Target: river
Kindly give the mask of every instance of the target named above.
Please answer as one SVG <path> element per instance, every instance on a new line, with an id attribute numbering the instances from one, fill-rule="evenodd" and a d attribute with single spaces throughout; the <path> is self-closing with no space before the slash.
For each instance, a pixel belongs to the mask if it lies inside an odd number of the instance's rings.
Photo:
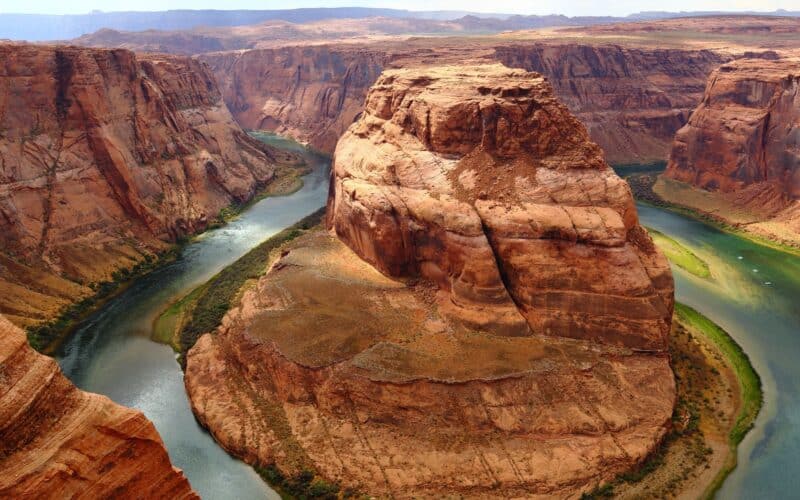
<path id="1" fill-rule="evenodd" d="M 725 482 L 717 496 L 724 499 L 797 498 L 800 493 L 800 258 L 753 243 L 705 224 L 662 209 L 641 205 L 638 209 L 642 223 L 677 240 L 708 263 L 712 274 L 711 280 L 698 278 L 673 265 L 676 288 L 676 300 L 692 306 L 729 332 L 749 356 L 763 383 L 765 403 L 753 429 L 739 447 L 738 466 Z"/>
<path id="2" fill-rule="evenodd" d="M 183 469 L 196 491 L 205 499 L 278 498 L 250 467 L 228 456 L 194 420 L 184 388 L 182 374 L 171 348 L 150 341 L 153 320 L 165 305 L 203 282 L 262 241 L 326 203 L 329 161 L 286 139 L 261 134 L 262 140 L 302 153 L 315 167 L 301 190 L 291 196 L 263 199 L 225 227 L 207 232 L 185 247 L 180 259 L 145 276 L 90 317 L 60 350 L 57 357 L 66 375 L 82 389 L 107 395 L 118 403 L 142 410 L 160 432 L 174 464 Z M 739 465 L 722 487 L 719 498 L 794 498 L 800 490 L 800 376 L 800 258 L 766 248 L 666 210 L 642 205 L 638 207 L 643 224 L 658 230 L 681 242 L 709 264 L 713 278 L 703 280 L 674 267 L 677 300 L 692 306 L 726 329 L 744 348 L 763 380 L 766 402 L 754 428 L 739 447 Z"/>
<path id="3" fill-rule="evenodd" d="M 155 425 L 166 445 L 173 464 L 184 471 L 194 489 L 205 499 L 233 499 L 280 498 L 249 466 L 229 456 L 195 420 L 184 389 L 183 374 L 171 348 L 150 340 L 153 321 L 166 304 L 204 282 L 262 241 L 324 205 L 327 195 L 329 160 L 306 149 L 295 142 L 260 133 L 257 138 L 279 147 L 300 153 L 315 168 L 304 179 L 304 187 L 290 196 L 264 198 L 224 227 L 206 232 L 185 247 L 180 258 L 138 280 L 90 317 L 62 347 L 56 356 L 65 374 L 81 389 L 106 395 L 118 403 L 141 410 Z"/>

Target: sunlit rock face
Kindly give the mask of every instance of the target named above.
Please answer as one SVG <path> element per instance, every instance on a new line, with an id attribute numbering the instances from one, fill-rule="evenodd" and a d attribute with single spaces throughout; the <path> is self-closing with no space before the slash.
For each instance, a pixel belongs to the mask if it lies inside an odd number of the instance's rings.
<path id="1" fill-rule="evenodd" d="M 627 185 L 610 170 L 578 121 L 553 96 L 549 86 L 539 75 L 495 65 L 385 71 L 369 92 L 364 112 L 337 144 L 328 209 L 328 227 L 312 229 L 283 247 L 268 272 L 246 291 L 216 331 L 203 335 L 188 353 L 185 381 L 195 415 L 225 448 L 250 463 L 273 466 L 290 478 L 310 469 L 320 478 L 369 495 L 404 498 L 575 497 L 639 463 L 655 449 L 669 428 L 676 390 L 665 345 L 672 306 L 672 279 L 666 262 L 639 225 Z"/>
<path id="2" fill-rule="evenodd" d="M 50 318 L 67 303 L 90 292 L 88 284 L 109 279 L 117 267 L 126 267 L 183 236 L 204 229 L 223 207 L 248 199 L 274 176 L 275 155 L 243 132 L 230 116 L 208 67 L 190 58 L 133 55 L 130 51 L 0 43 L 0 231 L 4 235 L 0 242 L 0 310 L 19 325 Z"/>
<path id="3" fill-rule="evenodd" d="M 439 305 L 475 327 L 500 328 L 508 335 L 548 335 L 597 340 L 604 343 L 650 350 L 665 350 L 672 309 L 673 285 L 668 265 L 640 226 L 628 186 L 608 167 L 598 146 L 590 141 L 583 125 L 555 98 L 549 85 L 538 75 L 497 65 L 386 71 L 370 91 L 363 114 L 341 139 L 336 150 L 329 208 L 329 225 L 362 258 L 390 276 L 421 276 L 436 282 L 441 291 Z"/>
<path id="4" fill-rule="evenodd" d="M 668 178 L 685 182 L 702 189 L 722 194 L 736 205 L 753 211 L 762 220 L 770 220 L 794 233 L 796 242 L 800 237 L 800 144 L 800 60 L 793 58 L 766 59 L 762 58 L 747 58 L 723 65 L 710 75 L 703 100 L 692 115 L 687 125 L 676 134 L 666 174 Z"/>
<path id="5" fill-rule="evenodd" d="M 80 391 L 62 374 L 58 365 L 53 359 L 37 353 L 28 344 L 24 333 L 0 315 L 0 471 L 0 497 L 27 499 L 52 498 L 157 498 L 198 499 L 181 471 L 171 466 L 164 444 L 153 426 L 141 412 L 122 407 L 103 396 Z"/>

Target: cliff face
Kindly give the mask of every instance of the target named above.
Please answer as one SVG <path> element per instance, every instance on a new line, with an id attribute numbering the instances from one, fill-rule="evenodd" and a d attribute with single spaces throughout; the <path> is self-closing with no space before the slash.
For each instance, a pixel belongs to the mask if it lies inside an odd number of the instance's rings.
<path id="1" fill-rule="evenodd" d="M 508 67 L 517 67 L 543 74 L 553 86 L 555 93 L 586 126 L 592 139 L 604 149 L 608 161 L 625 163 L 666 159 L 675 132 L 685 124 L 692 110 L 700 102 L 707 75 L 727 59 L 714 52 L 702 50 L 628 48 L 614 45 L 552 44 L 520 44 L 496 48 L 496 58 Z"/>
<path id="2" fill-rule="evenodd" d="M 273 465 L 289 476 L 311 468 L 323 477 L 372 495 L 401 497 L 576 496 L 640 462 L 655 448 L 668 428 L 676 392 L 665 349 L 672 308 L 672 278 L 666 261 L 639 225 L 629 189 L 603 161 L 600 150 L 539 75 L 495 65 L 386 70 L 370 91 L 363 115 L 345 132 L 336 149 L 328 215 L 335 234 L 316 228 L 285 246 L 267 274 L 245 293 L 215 333 L 202 336 L 188 354 L 185 381 L 195 414 L 225 448 L 253 464 Z"/>
<path id="3" fill-rule="evenodd" d="M 3 290 L 0 309 L 18 324 L 53 316 L 60 306 L 88 292 L 87 284 L 108 279 L 115 268 L 129 265 L 179 237 L 201 230 L 228 204 L 246 200 L 273 177 L 274 154 L 247 136 L 232 119 L 206 65 L 190 59 L 136 56 L 128 51 L 4 44 L 0 46 L 0 230 L 4 235 L 0 244 L 0 285 Z"/>
<path id="4" fill-rule="evenodd" d="M 162 441 L 152 424 L 139 412 L 119 406 L 105 397 L 80 391 L 64 377 L 55 361 L 34 351 L 29 347 L 24 333 L 0 315 L 0 471 L 0 496 L 6 498 L 32 499 L 47 498 L 197 498 L 181 471 L 172 467 Z"/>
<path id="5" fill-rule="evenodd" d="M 445 295 L 441 304 L 476 326 L 506 324 L 511 335 L 545 334 L 587 339 L 645 349 L 664 350 L 672 311 L 672 279 L 667 265 L 638 224 L 635 207 L 626 183 L 616 176 L 602 158 L 602 152 L 539 75 L 495 65 L 459 70 L 386 71 L 369 93 L 363 115 L 340 140 L 336 150 L 329 204 L 329 222 L 340 238 L 362 258 L 390 276 L 421 275 L 437 283 Z"/>
<path id="6" fill-rule="evenodd" d="M 360 112 L 368 89 L 384 67 L 407 67 L 442 63 L 457 48 L 463 60 L 480 58 L 499 61 L 507 66 L 540 72 L 551 82 L 557 95 L 587 127 L 593 140 L 603 147 L 609 161 L 626 163 L 666 159 L 675 132 L 685 124 L 692 110 L 701 99 L 707 74 L 727 59 L 711 51 L 636 49 L 607 45 L 522 43 L 497 46 L 466 42 L 460 47 L 447 40 L 438 45 L 410 42 L 404 47 L 397 44 L 344 44 L 209 54 L 200 57 L 213 68 L 222 88 L 225 99 L 238 121 L 248 128 L 264 128 L 290 134 L 323 150 L 332 152 L 338 138 Z"/>
<path id="7" fill-rule="evenodd" d="M 783 228 L 800 240 L 800 160 L 800 60 L 785 58 L 776 60 L 758 59 L 742 59 L 722 66 L 710 76 L 704 97 L 687 124 L 676 135 L 665 177 L 690 184 L 698 188 L 713 192 L 734 205 L 753 212 L 755 224 L 765 221 L 775 222 L 778 233 Z"/>
<path id="8" fill-rule="evenodd" d="M 344 45 L 340 47 L 332 46 L 292 47 L 204 55 L 200 58 L 211 66 L 222 90 L 225 101 L 238 122 L 247 128 L 272 130 L 282 134 L 287 134 L 325 151 L 332 151 L 339 137 L 361 111 L 367 90 L 381 72 L 386 56 L 384 51 Z"/>

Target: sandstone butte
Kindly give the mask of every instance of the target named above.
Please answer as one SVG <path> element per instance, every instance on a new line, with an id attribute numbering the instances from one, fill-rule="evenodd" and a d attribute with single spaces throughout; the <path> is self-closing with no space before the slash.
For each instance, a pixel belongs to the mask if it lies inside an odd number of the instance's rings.
<path id="1" fill-rule="evenodd" d="M 226 206 L 249 199 L 259 188 L 272 179 L 279 154 L 247 136 L 228 112 L 208 66 L 189 58 L 162 56 L 136 56 L 130 51 L 5 43 L 0 46 L 0 233 L 0 311 L 19 326 L 54 317 L 64 305 L 91 293 L 89 283 L 110 280 L 112 272 L 165 248 L 167 243 L 202 229 Z"/>
<path id="2" fill-rule="evenodd" d="M 704 191 L 687 194 L 678 186 L 665 181 L 656 185 L 657 192 L 669 200 L 700 209 L 763 236 L 795 245 L 800 245 L 800 58 L 783 57 L 774 59 L 752 58 L 742 59 L 723 65 L 710 75 L 703 99 L 687 123 L 676 135 L 665 177 L 685 183 Z"/>
<path id="3" fill-rule="evenodd" d="M 0 472 L 0 497 L 20 499 L 69 498 L 164 498 L 181 499 L 198 498 L 181 471 L 172 466 L 163 443 L 155 428 L 140 412 L 117 405 L 106 397 L 78 390 L 62 373 L 55 360 L 35 352 L 28 344 L 24 332 L 0 315 Z"/>
<path id="4" fill-rule="evenodd" d="M 445 66 L 385 71 L 370 90 L 363 113 L 341 138 L 336 149 L 328 209 L 329 230 L 313 229 L 284 247 L 269 270 L 227 315 L 218 331 L 203 335 L 188 353 L 185 382 L 196 416 L 229 452 L 259 466 L 274 465 L 287 476 L 311 469 L 324 478 L 372 495 L 404 497 L 575 496 L 641 463 L 669 430 L 676 389 L 668 358 L 667 341 L 673 305 L 673 283 L 668 264 L 640 225 L 629 188 L 609 167 L 579 121 L 554 97 L 551 87 L 540 75 L 495 65 Z"/>

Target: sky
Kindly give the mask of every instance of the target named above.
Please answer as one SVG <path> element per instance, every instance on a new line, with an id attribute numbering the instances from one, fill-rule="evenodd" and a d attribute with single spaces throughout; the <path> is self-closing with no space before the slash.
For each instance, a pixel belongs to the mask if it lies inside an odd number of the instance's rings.
<path id="1" fill-rule="evenodd" d="M 93 10 L 114 11 L 126 10 L 155 11 L 174 9 L 283 9 L 309 7 L 336 7 L 349 6 L 382 7 L 415 10 L 466 10 L 478 12 L 490 12 L 522 14 L 608 15 L 621 16 L 636 12 L 653 10 L 664 11 L 687 11 L 710 10 L 740 11 L 745 10 L 770 11 L 778 9 L 800 10 L 800 0 L 608 0 L 604 1 L 594 0 L 416 0 L 296 0 L 292 1 L 254 0 L 138 0 L 131 2 L 92 0 L 0 0 L 0 13 L 83 14 Z"/>

